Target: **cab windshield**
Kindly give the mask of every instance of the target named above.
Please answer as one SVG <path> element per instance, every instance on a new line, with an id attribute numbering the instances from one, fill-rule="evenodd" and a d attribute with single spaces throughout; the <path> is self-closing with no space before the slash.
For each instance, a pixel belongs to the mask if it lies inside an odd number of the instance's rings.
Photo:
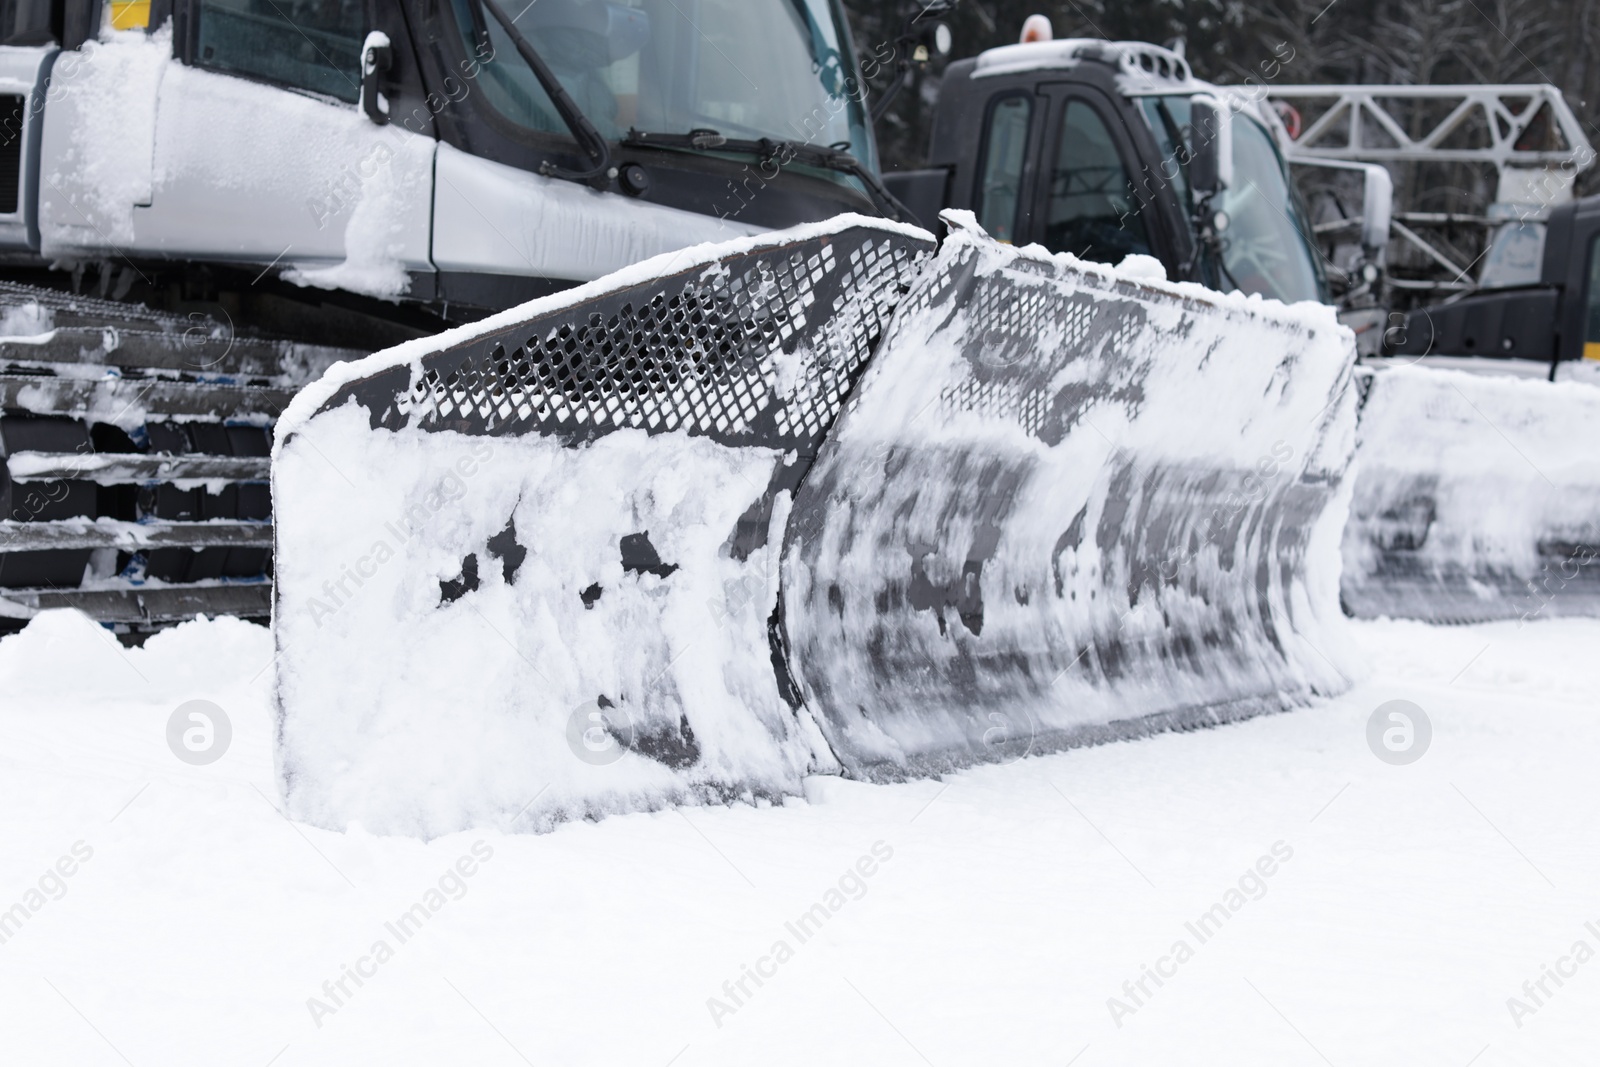
<path id="1" fill-rule="evenodd" d="M 1207 263 L 1208 279 L 1220 289 L 1236 289 L 1288 302 L 1326 300 L 1326 283 L 1318 253 L 1309 236 L 1312 231 L 1284 165 L 1266 128 L 1248 115 L 1236 112 L 1233 123 L 1233 177 L 1231 187 L 1213 201 L 1212 208 L 1228 215 L 1228 226 L 1221 236 L 1221 264 Z M 1184 137 L 1190 136 L 1190 102 L 1187 96 L 1144 97 L 1140 102 L 1165 159 L 1171 160 L 1177 155 L 1169 123 Z M 1191 203 L 1183 169 L 1173 168 L 1177 172 L 1172 180 L 1181 203 Z"/>
<path id="2" fill-rule="evenodd" d="M 620 140 L 631 130 L 675 134 L 709 128 L 731 139 L 794 141 L 846 149 L 870 168 L 876 166 L 856 76 L 856 65 L 837 0 L 534 0 L 501 0 L 518 28 L 551 68 L 581 110 L 608 140 Z M 570 131 L 499 22 L 476 0 L 450 0 L 467 54 L 484 57 L 475 80 L 489 102 L 502 116 L 529 130 L 564 136 Z"/>

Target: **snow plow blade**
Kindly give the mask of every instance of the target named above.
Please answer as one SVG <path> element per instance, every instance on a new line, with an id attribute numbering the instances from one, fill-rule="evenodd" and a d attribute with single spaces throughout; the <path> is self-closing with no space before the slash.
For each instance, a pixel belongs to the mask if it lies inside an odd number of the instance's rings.
<path id="1" fill-rule="evenodd" d="M 1274 304 L 1161 283 L 994 243 L 965 216 L 946 215 L 954 231 L 899 309 L 895 323 L 796 496 L 784 554 L 782 615 L 801 692 L 836 757 L 855 777 L 895 778 L 1282 709 L 1347 685 L 1338 667 L 1337 550 L 1355 419 L 1353 340 L 1326 308 Z"/>
<path id="2" fill-rule="evenodd" d="M 1600 453 L 1600 389 L 1582 382 L 1551 382 L 1415 367 L 1363 372 L 1357 476 L 1343 551 L 1342 593 L 1347 610 L 1358 617 L 1405 617 L 1444 623 L 1600 613 L 1600 480 L 1595 477 L 1595 456 Z"/>
<path id="3" fill-rule="evenodd" d="M 292 814 L 313 824 L 428 836 L 482 824 L 531 831 L 567 819 L 686 803 L 797 796 L 806 773 L 896 777 L 1281 709 L 1341 687 L 1337 555 L 1354 433 L 1353 341 L 1324 308 L 1285 308 L 1001 247 L 958 214 L 940 253 L 924 232 L 857 217 L 661 258 L 568 293 L 338 369 L 300 396 L 282 421 L 274 459 L 278 760 Z"/>
<path id="4" fill-rule="evenodd" d="M 275 619 L 280 772 L 294 815 L 314 823 L 429 836 L 481 824 L 527 831 L 568 819 L 689 802 L 798 795 L 803 773 L 837 768 L 809 717 L 792 708 L 774 642 L 778 557 L 790 497 L 934 240 L 921 230 L 845 216 L 825 224 L 663 256 L 597 282 L 341 368 L 299 396 L 281 423 L 273 466 L 278 556 Z"/>

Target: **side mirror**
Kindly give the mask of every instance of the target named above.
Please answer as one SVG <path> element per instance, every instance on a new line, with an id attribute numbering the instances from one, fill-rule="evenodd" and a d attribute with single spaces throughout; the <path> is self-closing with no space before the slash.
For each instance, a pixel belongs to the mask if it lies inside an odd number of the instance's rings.
<path id="1" fill-rule="evenodd" d="M 1364 164 L 1364 189 L 1362 235 L 1362 243 L 1369 260 L 1381 265 L 1389 239 L 1392 217 L 1393 193 L 1393 180 L 1387 169 L 1378 164 Z"/>
<path id="2" fill-rule="evenodd" d="M 1233 173 L 1232 130 L 1232 113 L 1226 105 L 1210 94 L 1197 94 L 1191 98 L 1191 157 L 1189 165 L 1190 182 L 1197 201 L 1202 201 L 1231 187 Z"/>
<path id="3" fill-rule="evenodd" d="M 1389 243 L 1393 209 L 1393 181 L 1387 169 L 1377 164 L 1315 158 L 1290 157 L 1290 166 L 1349 173 L 1360 172 L 1363 186 L 1359 234 L 1360 250 L 1350 281 L 1350 290 L 1341 301 L 1341 307 L 1349 297 L 1383 292 L 1385 286 L 1386 252 Z M 1345 220 L 1342 207 L 1333 233 L 1345 234 L 1354 229 L 1354 219 Z M 1331 259 L 1339 247 L 1348 247 L 1348 238 L 1335 240 L 1336 249 L 1328 254 Z"/>

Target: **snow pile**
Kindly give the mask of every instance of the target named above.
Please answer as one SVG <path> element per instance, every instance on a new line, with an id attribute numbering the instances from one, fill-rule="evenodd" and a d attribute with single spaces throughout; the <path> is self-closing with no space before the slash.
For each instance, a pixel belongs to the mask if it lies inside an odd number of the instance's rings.
<path id="1" fill-rule="evenodd" d="M 1343 546 L 1345 596 L 1360 613 L 1450 617 L 1511 618 L 1542 611 L 1592 610 L 1593 601 L 1568 595 L 1574 582 L 1590 585 L 1600 576 L 1590 547 L 1600 542 L 1600 477 L 1596 476 L 1595 457 L 1600 454 L 1600 389 L 1580 381 L 1549 382 L 1407 366 L 1375 373 L 1360 422 L 1359 471 Z"/>
<path id="2" fill-rule="evenodd" d="M 73 610 L 51 610 L 36 615 L 20 633 L 0 639 L 0 677 L 10 698 L 20 706 L 36 702 L 47 704 L 66 698 L 81 703 L 101 701 L 126 704 L 148 699 L 162 705 L 175 693 L 180 701 L 196 696 L 219 697 L 245 689 L 270 660 L 270 636 L 264 627 L 229 617 L 198 620 L 151 635 L 142 648 L 124 648 L 111 633 L 81 613 Z"/>
<path id="3" fill-rule="evenodd" d="M 1140 254 L 1128 254 L 1117 266 L 1117 272 L 1120 277 L 1132 281 L 1145 281 L 1164 282 L 1168 281 L 1165 267 L 1160 260 L 1152 256 Z"/>
<path id="4" fill-rule="evenodd" d="M 1600 361 L 1592 359 L 1580 359 L 1561 362 L 1556 368 L 1556 381 L 1579 382 L 1600 387 Z"/>
<path id="5" fill-rule="evenodd" d="M 39 304 L 35 299 L 0 308 L 0 335 L 10 344 L 47 343 L 54 335 L 54 315 L 52 310 Z"/>
<path id="6" fill-rule="evenodd" d="M 426 137 L 401 132 L 387 125 L 391 140 L 368 146 L 321 202 L 313 201 L 312 212 L 320 226 L 331 225 L 334 217 L 348 213 L 343 235 L 345 259 L 330 266 L 303 265 L 283 272 L 283 279 L 295 284 L 324 289 L 340 289 L 393 300 L 409 292 L 411 281 L 406 267 L 429 266 L 426 261 L 414 263 L 420 248 L 416 241 L 419 225 L 425 228 L 432 188 L 433 143 Z"/>
<path id="7" fill-rule="evenodd" d="M 1276 709 L 1348 686 L 1351 673 L 1337 598 L 1337 533 L 1343 521 L 1343 478 L 1354 442 L 1353 338 L 1324 306 L 1295 306 L 1157 281 L 1136 263 L 1126 272 L 997 245 L 966 217 L 946 215 L 956 227 L 927 278 L 907 298 L 891 332 L 796 498 L 784 568 L 785 621 L 807 697 L 835 753 L 854 772 L 875 776 L 917 773 L 1144 730 Z"/>

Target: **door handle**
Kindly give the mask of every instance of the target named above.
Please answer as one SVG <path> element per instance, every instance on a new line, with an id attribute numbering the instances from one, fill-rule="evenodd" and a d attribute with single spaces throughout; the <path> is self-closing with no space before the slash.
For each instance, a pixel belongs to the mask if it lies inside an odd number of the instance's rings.
<path id="1" fill-rule="evenodd" d="M 388 102 L 380 90 L 380 78 L 392 68 L 393 50 L 388 36 L 380 31 L 371 31 L 364 42 L 361 55 L 361 77 L 360 98 L 362 111 L 376 125 L 386 125 L 390 120 Z"/>

